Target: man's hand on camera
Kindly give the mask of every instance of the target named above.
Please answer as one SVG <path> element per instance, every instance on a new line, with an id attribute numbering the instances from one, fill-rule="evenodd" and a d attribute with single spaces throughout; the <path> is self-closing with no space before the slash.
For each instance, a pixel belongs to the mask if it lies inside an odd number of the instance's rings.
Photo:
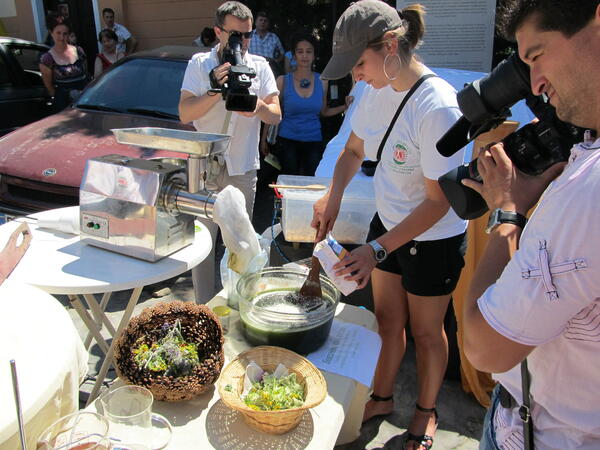
<path id="1" fill-rule="evenodd" d="M 491 210 L 498 208 L 509 211 L 515 211 L 526 216 L 529 209 L 534 206 L 550 182 L 560 175 L 566 164 L 565 162 L 557 163 L 538 176 L 527 175 L 517 169 L 505 152 L 502 143 L 488 145 L 480 149 L 477 164 L 478 170 L 483 180 L 483 184 L 467 178 L 462 180 L 463 185 L 475 190 L 483 197 Z"/>
<path id="2" fill-rule="evenodd" d="M 214 68 L 210 73 L 211 85 L 214 88 L 221 88 L 228 78 L 228 74 L 231 67 L 231 63 L 227 62 L 223 64 Z M 215 83 L 218 86 L 214 86 Z"/>

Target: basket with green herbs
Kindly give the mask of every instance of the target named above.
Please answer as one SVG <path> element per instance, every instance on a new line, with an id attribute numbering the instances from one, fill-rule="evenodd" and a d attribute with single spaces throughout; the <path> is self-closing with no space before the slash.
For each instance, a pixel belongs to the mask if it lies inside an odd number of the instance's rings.
<path id="1" fill-rule="evenodd" d="M 157 400 L 176 401 L 190 399 L 206 391 L 217 379 L 224 364 L 223 345 L 223 335 L 220 323 L 212 311 L 204 305 L 177 301 L 168 303 L 161 303 L 143 310 L 139 316 L 133 318 L 118 338 L 115 349 L 116 373 L 127 382 L 148 388 Z"/>
<path id="2" fill-rule="evenodd" d="M 320 404 L 327 396 L 327 384 L 321 372 L 307 359 L 296 353 L 280 347 L 268 346 L 259 346 L 241 353 L 224 368 L 218 383 L 218 390 L 222 401 L 228 406 L 242 413 L 244 419 L 249 426 L 257 430 L 271 434 L 283 434 L 294 428 L 299 424 L 307 410 Z M 244 395 L 244 382 L 247 375 L 247 367 L 254 362 L 264 374 L 253 383 L 250 390 Z M 288 375 L 280 377 L 273 375 L 280 364 L 287 369 Z"/>

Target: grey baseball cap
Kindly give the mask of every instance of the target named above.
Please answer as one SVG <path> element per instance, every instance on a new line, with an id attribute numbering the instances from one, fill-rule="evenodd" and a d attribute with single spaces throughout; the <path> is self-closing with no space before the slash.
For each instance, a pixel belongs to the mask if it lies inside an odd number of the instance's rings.
<path id="1" fill-rule="evenodd" d="M 349 6 L 339 19 L 336 24 L 333 36 L 332 56 L 321 75 L 321 79 L 334 80 L 346 76 L 352 69 L 369 43 L 382 36 L 385 32 L 399 28 L 403 22 L 396 10 L 381 0 L 359 0 Z"/>

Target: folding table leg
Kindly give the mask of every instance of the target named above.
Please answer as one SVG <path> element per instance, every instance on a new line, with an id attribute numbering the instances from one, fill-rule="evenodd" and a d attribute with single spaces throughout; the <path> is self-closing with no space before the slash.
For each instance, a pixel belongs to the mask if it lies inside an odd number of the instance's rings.
<path id="1" fill-rule="evenodd" d="M 100 305 L 101 312 L 105 312 L 107 304 L 111 297 L 112 293 L 113 292 L 107 292 L 103 294 Z M 89 331 L 84 341 L 84 345 L 86 349 L 90 346 L 92 339 L 92 335 Z M 98 319 L 99 318 L 95 318 L 95 320 L 97 324 L 99 329 L 101 329 L 102 325 Z"/>
<path id="2" fill-rule="evenodd" d="M 101 367 L 98 373 L 97 378 L 86 404 L 86 407 L 97 398 L 101 386 L 112 363 L 113 354 L 116 343 L 116 339 L 120 334 L 124 327 L 127 325 L 143 289 L 143 286 L 134 288 L 122 317 L 118 325 L 115 336 L 112 341 Z"/>
<path id="3" fill-rule="evenodd" d="M 87 311 L 78 295 L 70 294 L 68 297 L 71 304 L 78 314 L 88 329 L 95 339 L 103 353 L 105 354 L 108 352 L 109 348 L 96 323 Z"/>
<path id="4" fill-rule="evenodd" d="M 83 294 L 83 296 L 86 300 L 91 310 L 93 315 L 101 328 L 103 324 L 113 338 L 115 335 L 115 330 L 112 324 L 104 312 L 93 294 Z"/>

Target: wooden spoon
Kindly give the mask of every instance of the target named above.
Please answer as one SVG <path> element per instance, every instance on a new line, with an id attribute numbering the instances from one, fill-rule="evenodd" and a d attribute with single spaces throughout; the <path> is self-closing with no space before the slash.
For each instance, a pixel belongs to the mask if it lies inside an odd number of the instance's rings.
<path id="1" fill-rule="evenodd" d="M 311 260 L 311 267 L 307 278 L 301 288 L 299 292 L 300 296 L 306 298 L 322 298 L 322 292 L 319 275 L 321 266 L 319 259 L 317 257 L 313 256 Z"/>

